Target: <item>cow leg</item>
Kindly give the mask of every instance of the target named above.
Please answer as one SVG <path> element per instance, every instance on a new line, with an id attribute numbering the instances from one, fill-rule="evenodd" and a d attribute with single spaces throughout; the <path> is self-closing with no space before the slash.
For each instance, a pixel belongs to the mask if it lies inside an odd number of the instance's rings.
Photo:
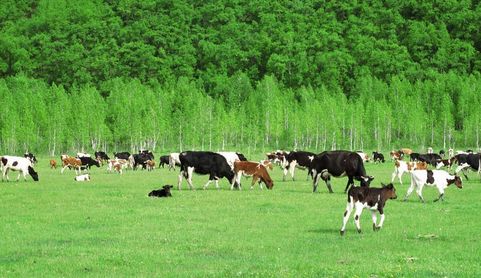
<path id="1" fill-rule="evenodd" d="M 343 223 L 342 227 L 340 231 L 341 236 L 344 235 L 346 226 L 347 223 L 354 206 L 353 202 L 353 198 L 351 197 L 349 197 L 349 199 L 347 203 L 345 212 L 344 213 L 343 219 Z"/>
<path id="2" fill-rule="evenodd" d="M 397 174 L 397 171 L 396 168 L 392 174 L 391 184 L 392 183 L 393 183 L 395 178 Z"/>
<path id="3" fill-rule="evenodd" d="M 318 181 L 319 183 L 320 174 L 317 174 L 317 171 L 314 169 L 312 169 L 313 183 L 313 193 L 317 191 Z"/>
<path id="4" fill-rule="evenodd" d="M 288 172 L 288 168 L 286 167 L 284 167 L 283 170 L 283 181 L 286 181 L 286 177 Z"/>
<path id="5" fill-rule="evenodd" d="M 238 174 L 236 173 L 233 180 L 232 181 L 230 189 L 233 190 L 234 188 L 234 184 L 235 184 L 237 180 Z M 239 186 L 239 191 L 240 189 L 240 185 L 238 182 Z"/>
<path id="6" fill-rule="evenodd" d="M 355 185 L 354 184 L 354 180 L 352 176 L 350 176 L 349 175 L 348 180 L 346 187 L 344 191 L 346 193 L 350 187 L 351 186 Z"/>
<path id="7" fill-rule="evenodd" d="M 184 174 L 184 171 L 181 170 L 178 176 L 178 190 L 181 190 L 181 185 Z"/>
<path id="8" fill-rule="evenodd" d="M 16 182 L 17 181 L 18 183 L 21 173 L 21 172 L 19 172 L 17 176 Z M 26 181 L 26 178 L 25 179 Z"/>
<path id="9" fill-rule="evenodd" d="M 433 201 L 435 202 L 440 201 L 438 200 L 444 201 L 444 189 L 438 188 L 439 193 L 439 197 Z"/>
<path id="10" fill-rule="evenodd" d="M 63 174 L 64 170 L 70 165 L 65 165 L 61 170 L 61 174 Z"/>
<path id="11" fill-rule="evenodd" d="M 259 178 L 258 176 L 254 174 L 252 177 L 252 180 L 250 189 L 252 190 L 254 185 L 258 180 Z M 262 190 L 262 185 L 261 188 Z"/>
<path id="12" fill-rule="evenodd" d="M 291 175 L 292 180 L 294 181 L 294 174 L 296 166 L 297 163 L 294 160 L 291 164 L 290 162 L 289 169 L 289 171 Z"/>
<path id="13" fill-rule="evenodd" d="M 360 232 L 361 234 L 360 218 L 363 210 L 363 206 L 361 202 L 358 201 L 354 204 L 355 208 L 355 213 L 354 217 L 356 228 L 359 234 Z"/>
<path id="14" fill-rule="evenodd" d="M 377 217 L 376 212 L 375 210 L 371 210 L 371 215 L 373 223 L 373 229 L 374 231 L 378 230 L 378 227 L 376 225 L 377 221 Z"/>
<path id="15" fill-rule="evenodd" d="M 3 170 L 2 181 L 4 181 L 5 176 L 6 178 L 6 180 L 9 181 L 8 173 L 9 169 L 6 167 L 4 167 Z"/>
<path id="16" fill-rule="evenodd" d="M 414 183 L 411 183 L 411 184 L 403 200 L 403 201 L 407 201 L 408 197 L 410 196 L 413 191 L 415 187 Z"/>
<path id="17" fill-rule="evenodd" d="M 418 186 L 416 190 L 416 192 L 418 196 L 423 203 L 425 203 L 425 201 L 422 195 L 422 192 L 423 186 Z"/>
<path id="18" fill-rule="evenodd" d="M 208 186 L 208 185 L 213 181 L 209 179 L 205 185 L 203 187 L 204 190 L 206 190 Z"/>

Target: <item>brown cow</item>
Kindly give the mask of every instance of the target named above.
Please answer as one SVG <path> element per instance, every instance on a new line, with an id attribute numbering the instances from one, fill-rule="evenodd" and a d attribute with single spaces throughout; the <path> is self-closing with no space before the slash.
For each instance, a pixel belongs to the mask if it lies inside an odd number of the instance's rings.
<path id="1" fill-rule="evenodd" d="M 401 152 L 405 155 L 411 155 L 411 153 L 413 153 L 412 149 L 406 148 L 401 148 L 400 152 Z"/>
<path id="2" fill-rule="evenodd" d="M 62 161 L 63 168 L 62 168 L 61 172 L 63 175 L 63 172 L 67 167 L 72 168 L 74 168 L 77 174 L 79 174 L 81 169 L 82 163 L 80 159 L 72 157 L 65 157 Z M 78 170 L 78 173 L 77 172 Z"/>
<path id="3" fill-rule="evenodd" d="M 57 165 L 56 161 L 52 159 L 51 161 L 50 159 L 50 165 L 51 169 L 56 169 Z"/>
<path id="4" fill-rule="evenodd" d="M 152 171 L 155 167 L 155 161 L 153 160 L 147 160 L 146 163 L 146 167 L 148 171 Z"/>
<path id="5" fill-rule="evenodd" d="M 253 189 L 253 185 L 258 181 L 261 189 L 262 189 L 261 181 L 265 183 L 268 189 L 272 189 L 274 185 L 272 180 L 270 176 L 267 171 L 266 167 L 260 163 L 247 161 L 240 161 L 236 160 L 234 163 L 234 168 L 235 178 L 234 178 L 231 186 L 231 190 L 233 189 L 236 182 L 239 186 L 239 190 L 241 189 L 241 185 L 240 180 L 243 175 L 249 176 L 253 176 L 251 185 L 251 189 Z"/>

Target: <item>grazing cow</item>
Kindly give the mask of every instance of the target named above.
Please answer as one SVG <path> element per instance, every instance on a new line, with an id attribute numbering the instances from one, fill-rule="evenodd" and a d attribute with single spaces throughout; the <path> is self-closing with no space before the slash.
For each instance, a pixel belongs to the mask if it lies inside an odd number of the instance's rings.
<path id="1" fill-rule="evenodd" d="M 31 153 L 30 152 L 26 152 L 24 155 L 24 158 L 28 158 L 32 163 L 34 166 L 37 162 L 37 160 L 35 156 L 36 155 L 34 155 Z"/>
<path id="2" fill-rule="evenodd" d="M 402 152 L 398 151 L 392 151 L 391 150 L 390 155 L 392 161 L 397 160 L 401 160 L 403 158 L 404 154 Z"/>
<path id="3" fill-rule="evenodd" d="M 373 179 L 371 176 L 367 176 L 362 159 L 360 157 L 357 153 L 348 151 L 341 151 L 325 151 L 318 155 L 316 155 L 311 165 L 312 169 L 313 183 L 313 192 L 316 192 L 319 180 L 321 177 L 325 182 L 330 193 L 333 193 L 331 186 L 330 179 L 331 176 L 338 177 L 348 176 L 348 181 L 345 190 L 347 193 L 348 188 L 354 184 L 354 179 L 360 181 L 361 186 L 368 186 Z"/>
<path id="4" fill-rule="evenodd" d="M 104 152 L 102 151 L 98 151 L 96 152 L 95 153 L 95 158 L 99 161 L 103 163 L 103 161 L 108 161 L 110 159 L 108 155 Z"/>
<path id="5" fill-rule="evenodd" d="M 52 169 L 56 169 L 57 165 L 57 162 L 55 160 L 51 159 L 50 162 L 50 168 Z"/>
<path id="6" fill-rule="evenodd" d="M 384 221 L 385 220 L 384 209 L 387 200 L 397 198 L 396 191 L 392 183 L 385 185 L 381 183 L 383 188 L 354 187 L 351 187 L 348 193 L 347 203 L 343 218 L 343 224 L 340 231 L 341 236 L 345 234 L 345 230 L 347 222 L 352 211 L 355 208 L 354 218 L 357 231 L 361 234 L 361 229 L 360 222 L 361 214 L 364 208 L 370 209 L 373 223 L 373 230 L 376 231 L 381 229 Z M 377 223 L 376 209 L 380 214 L 380 220 L 378 225 Z"/>
<path id="7" fill-rule="evenodd" d="M 146 167 L 148 171 L 152 171 L 155 167 L 155 161 L 153 160 L 147 160 L 145 164 L 146 164 Z"/>
<path id="8" fill-rule="evenodd" d="M 444 190 L 450 185 L 454 183 L 458 188 L 462 188 L 462 181 L 460 177 L 456 175 L 451 175 L 447 172 L 443 170 L 414 170 L 411 174 L 411 184 L 404 198 L 405 202 L 415 188 L 416 188 L 416 192 L 422 202 L 425 202 L 422 194 L 422 190 L 425 185 L 432 186 L 436 186 L 440 194 L 438 198 L 433 201 L 444 200 Z"/>
<path id="9" fill-rule="evenodd" d="M 427 154 L 433 154 L 433 148 L 432 147 L 428 147 L 427 152 Z"/>
<path id="10" fill-rule="evenodd" d="M 412 151 L 413 153 L 412 149 L 406 148 L 401 148 L 399 152 L 404 154 L 405 155 L 411 155 Z"/>
<path id="11" fill-rule="evenodd" d="M 88 174 L 81 174 L 83 175 L 78 175 L 73 179 L 76 181 L 81 181 L 79 182 L 86 181 L 90 181 L 90 175 Z"/>
<path id="12" fill-rule="evenodd" d="M 123 159 L 128 160 L 131 155 L 129 152 L 119 152 L 117 153 L 112 153 L 114 154 L 114 158 L 119 159 Z"/>
<path id="13" fill-rule="evenodd" d="M 421 154 L 419 155 L 417 160 L 423 162 L 425 162 L 435 167 L 436 167 L 438 161 L 442 159 L 440 155 L 433 153 L 429 154 Z"/>
<path id="14" fill-rule="evenodd" d="M 224 157 L 231 168 L 232 170 L 234 167 L 234 162 L 237 160 L 243 161 L 247 161 L 247 160 L 243 154 L 236 152 L 216 152 L 219 154 L 223 156 Z"/>
<path id="15" fill-rule="evenodd" d="M 172 197 L 171 190 L 174 187 L 171 185 L 164 185 L 162 189 L 155 190 L 151 191 L 148 195 L 150 197 Z"/>
<path id="16" fill-rule="evenodd" d="M 159 166 L 160 167 L 164 168 L 164 165 L 169 165 L 169 155 L 165 155 L 160 157 Z"/>
<path id="17" fill-rule="evenodd" d="M 178 153 L 170 153 L 169 158 L 169 171 L 173 169 L 174 170 L 175 170 L 175 166 L 180 166 L 181 164 L 179 157 L 180 154 Z"/>
<path id="18" fill-rule="evenodd" d="M 62 164 L 63 166 L 61 170 L 62 175 L 64 171 L 68 166 L 69 169 L 74 168 L 76 172 L 76 174 L 80 174 L 80 170 L 82 165 L 82 161 L 81 160 L 77 158 L 71 157 L 66 156 L 65 158 L 63 155 Z"/>
<path id="19" fill-rule="evenodd" d="M 2 176 L 2 182 L 6 178 L 8 182 L 9 180 L 8 174 L 9 170 L 15 171 L 19 171 L 17 178 L 17 182 L 19 179 L 21 174 L 23 175 L 25 182 L 27 173 L 32 177 L 34 181 L 39 181 L 38 174 L 33 168 L 33 163 L 29 158 L 13 156 L 1 156 L 0 159 L 1 162 L 3 175 Z"/>
<path id="20" fill-rule="evenodd" d="M 226 177 L 231 185 L 234 181 L 234 173 L 232 169 L 228 164 L 225 158 L 221 155 L 213 152 L 193 151 L 187 151 L 181 153 L 179 157 L 181 164 L 181 170 L 178 179 L 178 187 L 179 191 L 182 180 L 182 177 L 185 177 L 190 188 L 193 189 L 192 180 L 193 173 L 204 175 L 209 175 L 209 180 L 203 187 L 205 190 L 209 184 L 215 180 L 216 188 L 219 189 L 218 180 Z"/>
<path id="21" fill-rule="evenodd" d="M 78 152 L 76 156 L 77 158 L 86 157 L 91 157 L 91 155 L 87 153 L 82 152 Z"/>
<path id="22" fill-rule="evenodd" d="M 373 159 L 373 160 L 375 163 L 380 162 L 385 163 L 384 155 L 382 153 L 378 152 L 376 152 L 376 151 L 372 153 Z"/>
<path id="23" fill-rule="evenodd" d="M 395 160 L 395 168 L 393 173 L 392 174 L 392 178 L 391 183 L 392 183 L 397 175 L 398 178 L 401 185 L 402 183 L 402 175 L 406 172 L 410 172 L 416 169 L 427 169 L 427 165 L 428 166 L 426 162 L 407 162 L 399 160 Z"/>
<path id="24" fill-rule="evenodd" d="M 456 175 L 457 174 L 461 171 L 467 180 L 469 180 L 467 176 L 466 171 L 470 169 L 477 172 L 480 176 L 481 179 L 481 154 L 479 153 L 475 154 L 471 153 L 472 154 L 459 154 L 454 157 L 454 158 L 457 162 L 458 166 L 455 171 Z"/>
<path id="25" fill-rule="evenodd" d="M 304 169 L 308 169 L 307 178 L 311 175 L 311 164 L 315 156 L 315 154 L 311 152 L 299 151 L 293 151 L 285 156 L 285 162 L 283 166 L 283 181 L 285 181 L 288 172 L 289 172 L 293 181 L 294 181 L 294 176 L 295 168 Z"/>
<path id="26" fill-rule="evenodd" d="M 261 182 L 265 182 L 267 189 L 273 189 L 274 184 L 270 176 L 267 171 L 266 167 L 260 163 L 247 161 L 238 161 L 240 160 L 234 162 L 234 169 L 235 177 L 231 185 L 231 189 L 232 191 L 236 182 L 240 191 L 241 189 L 241 179 L 242 175 L 252 176 L 251 188 L 252 190 L 254 185 L 258 180 L 261 190 L 262 188 Z"/>
<path id="27" fill-rule="evenodd" d="M 356 151 L 357 154 L 362 158 L 363 162 L 369 162 L 369 156 L 365 153 L 362 151 Z"/>

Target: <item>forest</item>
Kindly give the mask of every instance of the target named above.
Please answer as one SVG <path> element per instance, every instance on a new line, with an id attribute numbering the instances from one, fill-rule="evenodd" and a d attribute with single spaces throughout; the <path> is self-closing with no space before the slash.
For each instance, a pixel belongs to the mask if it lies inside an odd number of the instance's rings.
<path id="1" fill-rule="evenodd" d="M 224 1 L 123 1 L 5 0 L 0 2 L 0 149 L 2 153 L 40 152 L 52 155 L 79 150 L 121 151 L 148 148 L 159 151 L 239 149 L 249 152 L 262 152 L 272 148 L 321 150 L 332 149 L 374 149 L 385 151 L 402 146 L 417 148 L 479 147 L 481 68 L 481 1 Z"/>

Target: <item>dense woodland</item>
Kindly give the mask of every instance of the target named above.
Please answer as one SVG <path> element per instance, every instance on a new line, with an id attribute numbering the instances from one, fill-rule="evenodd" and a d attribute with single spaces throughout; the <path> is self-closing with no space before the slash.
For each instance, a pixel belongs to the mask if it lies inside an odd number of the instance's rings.
<path id="1" fill-rule="evenodd" d="M 196 149 L 235 149 L 256 152 L 274 148 L 322 150 L 329 149 L 376 149 L 384 151 L 401 146 L 416 148 L 479 147 L 481 88 L 481 1 L 325 1 L 116 1 L 0 0 L 0 151 L 11 153 L 30 151 L 55 154 L 80 150 L 103 149 L 109 151 L 133 150 L 143 147 L 161 151 Z"/>

